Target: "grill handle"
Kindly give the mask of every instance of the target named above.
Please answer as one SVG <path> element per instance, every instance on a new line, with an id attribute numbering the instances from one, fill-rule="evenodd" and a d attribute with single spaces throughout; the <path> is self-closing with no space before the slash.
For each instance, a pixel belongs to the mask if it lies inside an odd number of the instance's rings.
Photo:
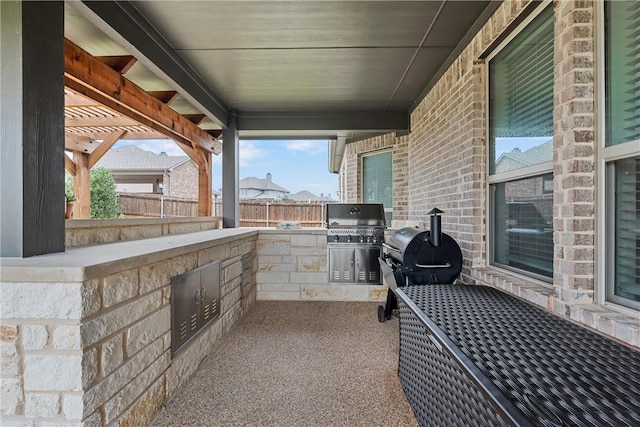
<path id="1" fill-rule="evenodd" d="M 398 253 L 402 253 L 402 251 L 401 250 L 387 244 L 383 242 L 382 245 L 384 247 L 390 250 L 394 251 Z"/>
<path id="2" fill-rule="evenodd" d="M 431 269 L 432 268 L 450 268 L 451 266 L 451 264 L 450 263 L 447 263 L 443 264 L 431 265 L 415 264 L 416 267 L 421 268 Z"/>

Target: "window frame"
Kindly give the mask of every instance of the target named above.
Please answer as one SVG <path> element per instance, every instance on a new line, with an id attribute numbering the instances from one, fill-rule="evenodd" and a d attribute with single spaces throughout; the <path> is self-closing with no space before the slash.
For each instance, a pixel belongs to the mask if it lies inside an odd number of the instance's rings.
<path id="1" fill-rule="evenodd" d="M 505 270 L 514 275 L 538 282 L 543 286 L 552 287 L 553 277 L 549 277 L 495 262 L 495 243 L 496 217 L 494 208 L 496 185 L 497 184 L 541 176 L 549 173 L 553 174 L 553 160 L 496 174 L 490 174 L 492 167 L 489 163 L 492 159 L 491 144 L 489 137 L 491 122 L 491 114 L 490 83 L 491 79 L 489 62 L 496 56 L 520 34 L 526 29 L 528 25 L 549 7 L 553 7 L 552 1 L 544 0 L 491 52 L 485 58 L 485 73 L 486 113 L 485 122 L 487 136 L 486 153 L 486 200 L 487 224 L 486 244 L 487 262 L 489 267 Z"/>
<path id="2" fill-rule="evenodd" d="M 359 185 L 360 201 L 362 203 L 368 203 L 365 199 L 365 194 L 364 170 L 364 166 L 365 158 L 383 154 L 387 153 L 391 153 L 391 177 L 392 199 L 392 206 L 388 207 L 384 206 L 384 212 L 386 217 L 389 213 L 393 220 L 393 180 L 394 176 L 393 155 L 393 151 L 392 147 L 387 149 L 377 150 L 372 152 L 362 153 L 360 157 L 360 187 Z"/>
<path id="3" fill-rule="evenodd" d="M 606 127 L 607 121 L 606 60 L 605 2 L 595 2 L 595 28 L 594 32 L 596 44 L 595 89 L 596 100 L 595 104 L 596 148 L 596 161 L 598 169 L 596 180 L 597 191 L 596 206 L 597 217 L 595 235 L 595 245 L 597 261 L 594 266 L 596 283 L 594 300 L 599 304 L 623 313 L 637 316 L 640 309 L 640 302 L 621 297 L 615 295 L 615 271 L 612 267 L 615 254 L 615 201 L 614 194 L 615 184 L 613 162 L 633 157 L 640 156 L 639 140 L 629 141 L 621 144 L 606 146 L 607 140 Z"/>

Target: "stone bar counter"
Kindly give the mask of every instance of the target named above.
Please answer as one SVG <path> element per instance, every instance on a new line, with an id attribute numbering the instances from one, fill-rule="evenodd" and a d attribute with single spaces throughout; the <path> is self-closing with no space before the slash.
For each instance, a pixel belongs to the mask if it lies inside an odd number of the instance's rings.
<path id="1" fill-rule="evenodd" d="M 0 377 L 2 392 L 0 404 L 0 425 L 51 426 L 147 425 L 180 386 L 184 384 L 220 340 L 251 307 L 257 299 L 382 301 L 387 287 L 362 285 L 328 286 L 325 229 L 282 230 L 261 228 L 207 229 L 216 226 L 199 220 L 197 224 L 159 223 L 143 220 L 126 224 L 96 223 L 92 225 L 68 222 L 67 239 L 87 246 L 68 247 L 66 252 L 21 259 L 7 258 L 0 259 Z M 220 261 L 220 316 L 205 327 L 172 358 L 171 353 L 171 279 L 214 261 Z M 242 283 L 248 272 L 251 286 Z"/>

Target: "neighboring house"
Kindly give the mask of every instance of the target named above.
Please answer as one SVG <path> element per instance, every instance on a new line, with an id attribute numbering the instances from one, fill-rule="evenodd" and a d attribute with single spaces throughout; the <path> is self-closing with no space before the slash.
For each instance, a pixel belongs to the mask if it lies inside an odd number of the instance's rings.
<path id="1" fill-rule="evenodd" d="M 501 154 L 496 161 L 494 173 L 500 173 L 505 172 L 519 168 L 540 164 L 540 163 L 552 161 L 552 140 L 551 138 L 546 142 L 523 151 L 519 148 L 515 148 L 510 152 Z"/>
<path id="2" fill-rule="evenodd" d="M 279 199 L 288 198 L 290 193 L 288 190 L 272 182 L 272 178 L 270 173 L 267 172 L 266 179 L 261 179 L 254 177 L 248 177 L 239 181 L 239 199 L 246 199 L 275 200 Z"/>
<path id="3" fill-rule="evenodd" d="M 309 202 L 307 203 L 316 202 L 330 202 L 334 201 L 330 195 L 325 196 L 322 194 L 318 196 L 308 191 L 304 190 L 290 195 L 289 194 L 288 199 L 299 202 Z"/>
<path id="4" fill-rule="evenodd" d="M 159 154 L 144 150 L 136 146 L 124 146 L 119 148 L 108 151 L 102 159 L 97 163 L 95 167 L 105 167 L 111 171 L 116 182 L 117 191 L 135 193 L 157 193 L 161 187 L 164 196 L 194 199 L 198 198 L 198 168 L 188 156 L 169 156 L 163 152 Z"/>

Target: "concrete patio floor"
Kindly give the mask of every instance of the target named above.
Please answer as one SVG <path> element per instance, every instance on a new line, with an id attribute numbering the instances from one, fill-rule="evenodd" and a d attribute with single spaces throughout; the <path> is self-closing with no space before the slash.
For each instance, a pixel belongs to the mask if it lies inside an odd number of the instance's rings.
<path id="1" fill-rule="evenodd" d="M 289 302 L 259 301 L 229 335 L 223 338 L 215 351 L 205 359 L 194 376 L 173 397 L 153 422 L 153 426 L 397 426 L 414 427 L 417 423 L 397 377 L 398 345 L 398 322 L 396 318 L 382 324 L 377 321 L 377 303 L 357 302 Z"/>

